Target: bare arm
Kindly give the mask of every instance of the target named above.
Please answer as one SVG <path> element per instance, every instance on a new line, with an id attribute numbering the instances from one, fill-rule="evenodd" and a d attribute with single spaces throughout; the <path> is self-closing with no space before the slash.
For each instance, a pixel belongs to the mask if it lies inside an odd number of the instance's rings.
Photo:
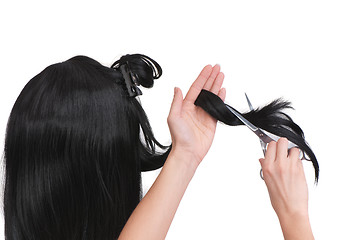
<path id="1" fill-rule="evenodd" d="M 151 188 L 146 195 L 138 205 L 130 217 L 119 236 L 119 240 L 129 240 L 138 239 L 157 240 L 165 238 L 176 211 L 185 191 L 195 172 L 198 166 L 210 148 L 215 133 L 216 125 L 216 120 L 212 118 L 201 109 L 195 106 L 194 102 L 202 88 L 212 91 L 223 99 L 225 98 L 225 90 L 220 88 L 223 82 L 224 76 L 218 65 L 212 67 L 208 65 L 202 71 L 197 79 L 192 85 L 184 100 L 180 89 L 175 88 L 175 93 L 168 119 L 168 123 L 172 138 L 173 148 L 167 159 L 161 172 Z"/>
<path id="2" fill-rule="evenodd" d="M 271 142 L 268 146 L 265 159 L 260 159 L 261 166 L 262 166 L 264 179 L 268 189 L 272 205 L 279 219 L 285 240 L 303 240 L 314 239 L 312 232 L 308 214 L 308 190 L 302 163 L 299 157 L 299 150 L 295 148 L 288 153 L 287 145 L 288 145 L 287 139 L 281 137 L 276 144 L 276 142 Z"/>

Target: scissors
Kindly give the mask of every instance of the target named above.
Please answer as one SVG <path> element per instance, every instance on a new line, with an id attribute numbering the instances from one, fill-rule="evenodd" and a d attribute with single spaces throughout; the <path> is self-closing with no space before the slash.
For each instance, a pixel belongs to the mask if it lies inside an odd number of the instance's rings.
<path id="1" fill-rule="evenodd" d="M 231 107 L 227 105 L 225 106 L 241 121 L 254 133 L 257 135 L 260 141 L 261 147 L 264 154 L 265 155 L 267 147 L 267 146 L 271 141 L 275 141 L 277 142 L 280 137 L 265 130 L 257 127 L 250 122 L 240 114 L 237 112 Z M 292 142 L 288 140 L 288 150 L 295 147 L 298 148 L 298 146 Z M 245 94 L 250 110 L 252 111 L 254 109 L 246 93 Z M 300 151 L 300 159 L 304 159 L 304 155 L 302 151 Z M 260 171 L 260 175 L 263 180 L 264 180 L 263 176 L 262 169 Z"/>

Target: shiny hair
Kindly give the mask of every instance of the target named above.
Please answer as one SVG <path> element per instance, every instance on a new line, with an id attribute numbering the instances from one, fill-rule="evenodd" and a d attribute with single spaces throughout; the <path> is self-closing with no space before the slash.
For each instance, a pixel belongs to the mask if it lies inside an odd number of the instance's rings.
<path id="1" fill-rule="evenodd" d="M 162 75 L 161 67 L 152 59 L 142 54 L 124 55 L 109 68 L 86 56 L 76 56 L 66 61 L 49 66 L 29 81 L 19 95 L 12 109 L 7 126 L 4 151 L 5 169 L 4 211 L 5 215 L 5 235 L 7 240 L 31 239 L 35 240 L 68 239 L 117 239 L 127 220 L 141 199 L 141 171 L 153 170 L 162 167 L 171 147 L 162 146 L 155 138 L 146 115 L 137 98 L 129 96 L 124 83 L 124 77 L 119 67 L 124 63 L 137 78 L 137 83 L 145 87 L 153 87 L 153 81 Z M 164 149 L 160 154 L 156 149 Z"/>

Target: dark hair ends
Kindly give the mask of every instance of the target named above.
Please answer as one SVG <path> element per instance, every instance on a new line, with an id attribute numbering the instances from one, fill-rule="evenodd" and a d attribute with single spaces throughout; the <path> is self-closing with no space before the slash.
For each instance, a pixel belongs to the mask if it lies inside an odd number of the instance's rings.
<path id="1" fill-rule="evenodd" d="M 318 183 L 319 173 L 319 166 L 315 155 L 305 139 L 302 129 L 294 122 L 290 116 L 283 112 L 283 110 L 292 108 L 290 102 L 278 99 L 265 106 L 245 113 L 239 113 L 244 117 L 250 122 L 256 126 L 280 137 L 285 137 L 297 145 L 303 153 L 307 160 L 311 161 L 313 165 L 315 173 L 315 183 Z M 203 89 L 194 103 L 203 109 L 216 119 L 230 126 L 245 125 L 227 108 L 227 106 L 231 107 L 234 111 L 239 112 L 232 107 L 226 104 L 216 95 L 208 91 Z"/>
<path id="2" fill-rule="evenodd" d="M 76 56 L 64 62 L 49 66 L 28 82 L 15 102 L 9 118 L 6 133 L 4 156 L 6 169 L 4 198 L 5 234 L 7 240 L 96 239 L 117 239 L 128 218 L 141 199 L 141 171 L 148 171 L 162 167 L 170 151 L 170 147 L 163 146 L 155 138 L 146 114 L 137 99 L 128 97 L 124 89 L 121 73 L 115 68 L 106 67 L 86 56 Z M 161 68 L 155 61 L 144 55 L 134 54 L 123 57 L 116 64 L 120 64 L 125 58 L 130 68 L 139 77 L 141 86 L 152 87 L 154 79 L 159 78 L 162 72 Z M 156 148 L 164 149 L 164 153 L 157 153 Z"/>

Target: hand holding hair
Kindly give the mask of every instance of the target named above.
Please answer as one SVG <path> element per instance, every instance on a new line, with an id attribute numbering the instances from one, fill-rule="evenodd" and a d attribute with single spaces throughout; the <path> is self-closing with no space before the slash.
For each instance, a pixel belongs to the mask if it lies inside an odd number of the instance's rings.
<path id="1" fill-rule="evenodd" d="M 135 209 L 127 222 L 118 239 L 137 239 L 156 240 L 165 238 L 176 211 L 185 191 L 195 172 L 198 166 L 210 148 L 215 132 L 217 121 L 214 119 L 202 109 L 195 106 L 194 103 L 199 94 L 202 89 L 206 89 L 223 99 L 225 98 L 225 89 L 221 88 L 223 82 L 224 76 L 220 71 L 219 65 L 212 66 L 206 65 L 190 88 L 184 100 L 180 89 L 175 88 L 174 97 L 168 117 L 168 123 L 172 139 L 172 148 L 159 175 L 151 188 Z"/>
<path id="2" fill-rule="evenodd" d="M 268 146 L 265 157 L 259 160 L 262 166 L 264 179 L 268 189 L 272 205 L 279 219 L 285 239 L 314 239 L 311 228 L 308 215 L 308 190 L 302 163 L 299 157 L 299 149 L 293 148 L 288 152 L 287 146 L 289 141 L 285 138 L 280 138 L 277 143 L 272 141 Z"/>
<path id="3" fill-rule="evenodd" d="M 190 88 L 184 100 L 180 88 L 175 88 L 174 97 L 168 118 L 168 123 L 172 138 L 173 147 L 172 151 L 181 153 L 182 154 L 188 153 L 194 156 L 195 163 L 198 165 L 202 160 L 208 151 L 210 147 L 214 137 L 217 121 L 202 109 L 194 105 L 194 103 L 202 89 L 206 89 L 224 100 L 226 93 L 224 88 L 221 88 L 224 78 L 224 74 L 220 70 L 220 66 L 216 64 L 213 68 L 208 64 L 202 71 Z"/>

